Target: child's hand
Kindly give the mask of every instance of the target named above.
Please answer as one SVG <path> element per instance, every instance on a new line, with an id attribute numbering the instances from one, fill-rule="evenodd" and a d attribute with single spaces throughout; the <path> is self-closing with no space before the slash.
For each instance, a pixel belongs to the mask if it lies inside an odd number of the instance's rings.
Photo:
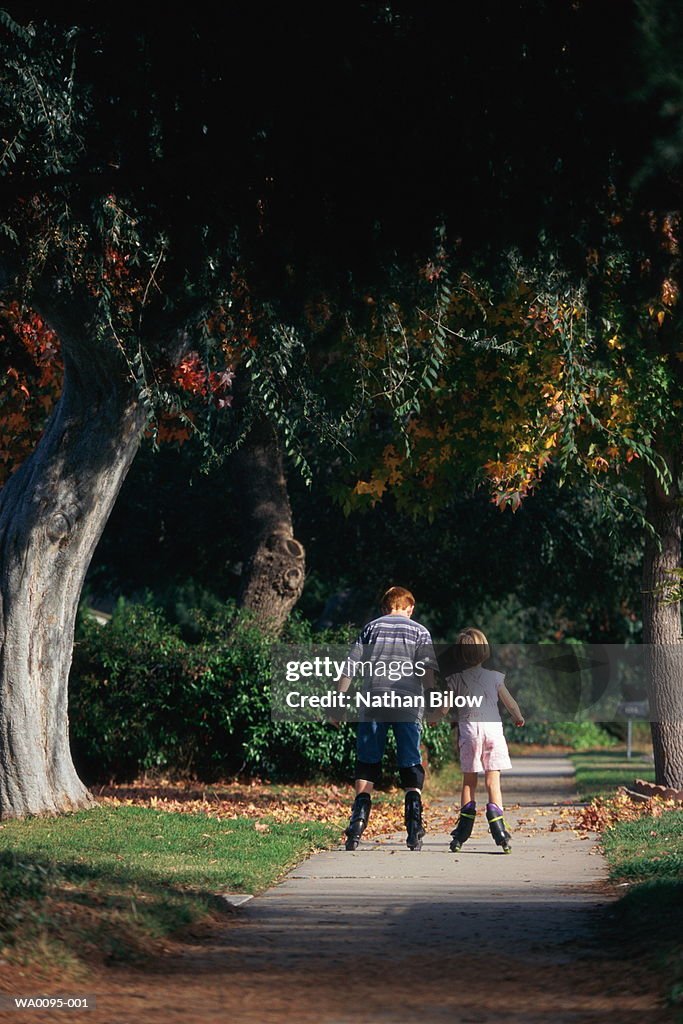
<path id="1" fill-rule="evenodd" d="M 517 728 L 518 727 L 523 727 L 525 724 L 525 720 L 522 716 L 520 719 L 516 720 L 515 724 Z"/>

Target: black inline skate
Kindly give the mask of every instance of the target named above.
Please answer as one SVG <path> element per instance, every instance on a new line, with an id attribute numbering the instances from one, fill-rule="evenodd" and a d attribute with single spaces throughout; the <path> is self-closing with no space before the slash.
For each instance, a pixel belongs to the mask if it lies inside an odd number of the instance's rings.
<path id="1" fill-rule="evenodd" d="M 425 834 L 422 818 L 422 807 L 421 794 L 417 791 L 413 790 L 406 793 L 405 798 L 405 823 L 407 831 L 407 845 L 409 850 L 414 851 L 419 851 L 422 847 L 422 840 Z"/>
<path id="2" fill-rule="evenodd" d="M 451 834 L 453 838 L 449 848 L 451 852 L 459 852 L 465 842 L 469 839 L 471 835 L 476 814 L 476 801 L 470 801 L 461 807 L 457 823 Z"/>
<path id="3" fill-rule="evenodd" d="M 497 845 L 502 847 L 503 853 L 507 854 L 511 853 L 511 849 L 510 845 L 511 835 L 507 830 L 505 821 L 503 815 L 503 809 L 494 803 L 488 803 L 486 809 L 486 815 L 489 825 L 489 829 L 494 840 Z"/>
<path id="4" fill-rule="evenodd" d="M 348 851 L 353 851 L 357 849 L 362 835 L 368 823 L 371 807 L 371 797 L 369 793 L 361 793 L 356 796 L 354 802 L 351 813 L 349 824 L 345 831 L 347 837 L 345 848 Z"/>

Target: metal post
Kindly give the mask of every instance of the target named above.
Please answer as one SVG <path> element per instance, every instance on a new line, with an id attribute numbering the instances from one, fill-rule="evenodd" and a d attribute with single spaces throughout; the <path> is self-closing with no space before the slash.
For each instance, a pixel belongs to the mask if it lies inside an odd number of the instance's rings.
<path id="1" fill-rule="evenodd" d="M 632 754 L 632 720 L 630 717 L 627 721 L 627 759 L 631 760 Z"/>

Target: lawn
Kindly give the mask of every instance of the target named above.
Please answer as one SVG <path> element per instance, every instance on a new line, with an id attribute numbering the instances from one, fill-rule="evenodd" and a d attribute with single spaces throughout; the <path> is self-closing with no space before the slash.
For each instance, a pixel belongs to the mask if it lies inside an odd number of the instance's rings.
<path id="1" fill-rule="evenodd" d="M 23 962 L 33 954 L 75 970 L 83 962 L 105 959 L 128 959 L 144 956 L 153 941 L 229 910 L 217 894 L 224 892 L 259 893 L 314 850 L 335 844 L 339 837 L 339 826 L 322 822 L 278 823 L 241 818 L 217 820 L 204 814 L 173 813 L 135 806 L 109 806 L 54 818 L 34 818 L 0 825 L 0 943 L 4 958 Z"/>
<path id="2" fill-rule="evenodd" d="M 634 821 L 619 822 L 615 827 L 603 832 L 602 841 L 610 867 L 611 877 L 616 880 L 639 882 L 672 879 L 683 880 L 683 810 L 663 812 L 659 817 L 647 816 Z"/>
<path id="3" fill-rule="evenodd" d="M 667 978 L 669 1003 L 683 1007 L 683 944 L 681 940 L 681 921 L 683 917 L 683 810 L 667 811 L 656 817 L 648 816 L 635 821 L 624 821 L 603 833 L 602 842 L 609 865 L 611 878 L 623 887 L 625 894 L 615 907 L 615 926 L 622 940 L 637 948 L 639 955 L 650 957 Z"/>
<path id="4" fill-rule="evenodd" d="M 589 801 L 595 797 L 611 795 L 617 787 L 632 783 L 636 777 L 654 782 L 654 769 L 652 763 L 643 752 L 634 752 L 631 760 L 627 759 L 625 750 L 620 748 L 606 749 L 572 752 L 570 756 L 576 771 L 576 787 L 581 799 Z"/>
<path id="5" fill-rule="evenodd" d="M 636 820 L 624 820 L 603 831 L 601 839 L 610 870 L 610 877 L 619 887 L 622 897 L 614 907 L 613 926 L 621 942 L 630 949 L 629 956 L 647 958 L 666 979 L 668 999 L 671 1005 L 683 1005 L 683 951 L 680 923 L 683 918 L 683 810 L 667 810 L 656 816 L 647 815 Z M 647 755 L 652 749 L 644 732 L 629 761 L 623 748 L 572 752 L 570 756 L 575 767 L 577 790 L 582 800 L 589 801 L 597 797 L 610 798 L 618 787 L 630 784 L 636 777 L 654 782 L 654 767 Z"/>

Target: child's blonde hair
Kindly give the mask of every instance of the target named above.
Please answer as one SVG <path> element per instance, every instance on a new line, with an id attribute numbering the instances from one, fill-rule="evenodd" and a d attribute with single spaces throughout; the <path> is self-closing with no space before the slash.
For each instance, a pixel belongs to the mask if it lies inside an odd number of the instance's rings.
<path id="1" fill-rule="evenodd" d="M 406 610 L 415 605 L 415 601 L 414 597 L 410 591 L 401 587 L 395 586 L 388 589 L 383 596 L 380 603 L 381 610 L 384 614 L 388 614 L 393 611 Z"/>
<path id="2" fill-rule="evenodd" d="M 460 631 L 456 639 L 456 649 L 457 657 L 460 663 L 468 667 L 472 667 L 484 663 L 490 656 L 490 648 L 485 634 L 479 629 L 472 627 L 468 627 Z"/>

